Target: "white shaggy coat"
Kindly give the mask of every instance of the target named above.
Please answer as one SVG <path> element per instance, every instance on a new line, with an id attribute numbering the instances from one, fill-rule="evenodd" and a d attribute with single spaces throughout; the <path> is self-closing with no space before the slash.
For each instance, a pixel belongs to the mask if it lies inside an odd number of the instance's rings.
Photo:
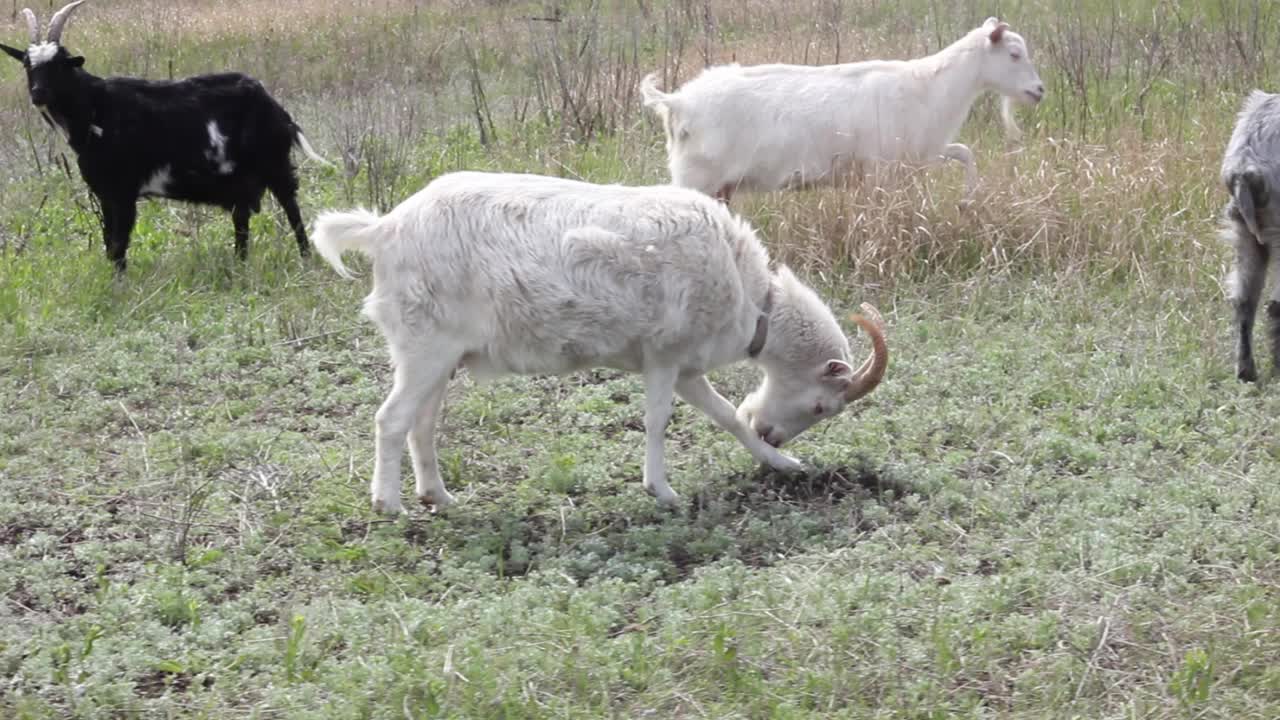
<path id="1" fill-rule="evenodd" d="M 377 414 L 377 457 L 372 488 L 374 507 L 391 513 L 401 510 L 399 464 L 406 434 L 413 454 L 418 496 L 424 502 L 443 506 L 452 502 L 436 467 L 433 431 L 450 375 L 461 365 L 480 378 L 512 373 L 560 373 L 593 366 L 607 366 L 643 374 L 646 388 L 644 487 L 665 504 L 677 498 L 665 479 L 663 436 L 675 392 L 735 435 L 756 458 L 780 469 L 797 469 L 800 464 L 774 447 L 820 419 L 840 412 L 855 384 L 867 393 L 882 372 L 885 353 L 878 323 L 868 322 L 881 361 L 875 374 L 849 367 L 849 344 L 830 310 L 786 269 L 771 272 L 767 253 L 749 225 L 706 196 L 674 186 L 636 187 L 592 184 L 543 176 L 462 172 L 442 176 L 382 217 L 366 211 L 321 214 L 313 231 L 316 250 L 344 276 L 350 276 L 339 255 L 355 249 L 372 258 L 374 285 L 364 309 L 386 337 L 396 369 L 395 387 Z M 741 413 L 711 388 L 703 373 L 747 357 L 763 320 L 768 332 L 756 358 L 777 389 L 760 394 Z"/>
<path id="2" fill-rule="evenodd" d="M 988 89 L 1023 103 L 1037 103 L 1045 91 L 1029 56 L 1025 40 L 993 18 L 934 55 L 906 61 L 876 60 L 824 66 L 773 64 L 753 66 L 727 65 L 709 68 L 673 93 L 662 93 L 651 74 L 641 84 L 644 104 L 663 117 L 672 183 L 726 199 L 736 189 L 767 191 L 834 182 L 853 173 L 875 174 L 883 163 L 923 165 L 948 157 L 964 163 L 968 190 L 977 184 L 977 171 L 970 148 L 953 142 L 977 97 Z M 1004 117 L 1008 131 L 1018 133 L 1006 99 Z"/>

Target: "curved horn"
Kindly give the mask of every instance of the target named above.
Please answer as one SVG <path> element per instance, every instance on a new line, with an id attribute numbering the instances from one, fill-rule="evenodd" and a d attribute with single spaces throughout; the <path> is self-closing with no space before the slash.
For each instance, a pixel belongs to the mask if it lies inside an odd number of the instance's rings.
<path id="1" fill-rule="evenodd" d="M 28 8 L 24 8 L 21 12 L 26 22 L 30 37 L 30 44 L 35 45 L 40 43 L 39 31 L 37 18 L 32 10 Z"/>
<path id="2" fill-rule="evenodd" d="M 863 314 L 852 315 L 850 319 L 861 327 L 870 337 L 873 348 L 873 353 L 856 372 L 846 393 L 846 402 L 852 402 L 865 396 L 877 387 L 883 378 L 888 362 L 888 352 L 883 331 L 884 321 L 877 309 L 868 303 L 863 303 L 861 307 Z"/>
<path id="3" fill-rule="evenodd" d="M 60 44 L 61 35 L 66 24 L 74 10 L 86 0 L 76 0 L 58 11 L 51 19 L 48 30 L 47 41 L 57 44 Z"/>

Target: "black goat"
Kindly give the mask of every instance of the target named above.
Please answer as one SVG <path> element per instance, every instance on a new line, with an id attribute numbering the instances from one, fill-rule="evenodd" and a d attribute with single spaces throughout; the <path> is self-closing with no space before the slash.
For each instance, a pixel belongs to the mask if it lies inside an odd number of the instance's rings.
<path id="1" fill-rule="evenodd" d="M 87 186 L 101 202 L 106 252 L 121 274 L 135 221 L 138 197 L 161 197 L 220 206 L 232 213 L 237 256 L 246 257 L 250 215 L 260 211 L 262 195 L 269 189 L 285 212 L 303 256 L 309 255 L 309 244 L 296 199 L 298 180 L 289 154 L 296 143 L 310 158 L 328 164 L 313 150 L 287 111 L 253 78 L 235 73 L 198 76 L 178 81 L 152 81 L 134 78 L 99 78 L 83 70 L 84 57 L 72 56 L 59 42 L 68 17 L 85 0 L 77 0 L 60 9 L 50 21 L 47 39 L 41 43 L 35 13 L 23 9 L 32 44 L 24 51 L 0 44 L 0 49 L 22 62 L 26 69 L 31 101 L 45 119 L 67 137 Z"/>

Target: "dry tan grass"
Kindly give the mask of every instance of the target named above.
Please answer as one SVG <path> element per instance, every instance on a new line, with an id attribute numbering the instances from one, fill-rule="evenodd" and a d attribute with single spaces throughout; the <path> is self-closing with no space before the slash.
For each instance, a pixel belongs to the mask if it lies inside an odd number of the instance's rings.
<path id="1" fill-rule="evenodd" d="M 986 273 L 1075 273 L 1122 276 L 1143 284 L 1149 276 L 1175 277 L 1192 284 L 1212 283 L 1221 275 L 1225 254 L 1214 233 L 1219 193 L 1212 171 L 1217 147 L 1206 144 L 1191 148 L 1167 141 L 1145 141 L 1135 136 L 1104 146 L 1044 137 L 1024 146 L 980 152 L 982 184 L 973 204 L 961 204 L 962 173 L 958 167 L 941 166 L 918 171 L 889 187 L 849 187 L 743 197 L 734 202 L 760 225 L 780 258 L 813 271 L 889 284 L 905 278 L 965 277 L 980 269 Z"/>
<path id="2" fill-rule="evenodd" d="M 383 18 L 411 13 L 422 6 L 436 4 L 410 0 L 297 0 L 289 2 L 273 2 L 269 0 L 183 0 L 179 3 L 160 0 L 93 0 L 77 10 L 76 37 L 91 38 L 98 32 L 124 33 L 118 36 L 125 39 L 131 33 L 154 31 L 173 34 L 194 33 L 207 37 L 251 35 L 255 33 L 292 32 L 339 19 L 361 17 Z M 56 0 L 52 2 L 28 2 L 44 24 L 63 2 Z M 6 19 L 13 33 L 26 34 L 22 18 L 12 15 Z"/>

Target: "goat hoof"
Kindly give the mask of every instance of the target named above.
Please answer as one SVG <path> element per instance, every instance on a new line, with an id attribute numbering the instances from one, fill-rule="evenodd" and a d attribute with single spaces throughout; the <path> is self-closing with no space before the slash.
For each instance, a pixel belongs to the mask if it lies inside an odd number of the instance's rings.
<path id="1" fill-rule="evenodd" d="M 805 467 L 803 463 L 797 459 L 788 455 L 778 452 L 776 458 L 771 458 L 767 464 L 775 470 L 786 473 L 794 473 L 803 471 Z"/>
<path id="2" fill-rule="evenodd" d="M 372 501 L 372 509 L 376 512 L 380 514 L 392 516 L 400 515 L 403 511 L 403 507 L 401 503 L 398 499 L 390 499 L 374 498 Z"/>
<path id="3" fill-rule="evenodd" d="M 443 490 L 438 493 L 429 493 L 418 496 L 418 502 L 425 508 L 430 510 L 433 506 L 435 511 L 439 512 L 454 504 L 455 498 L 449 493 Z"/>
<path id="4" fill-rule="evenodd" d="M 1238 368 L 1237 373 L 1237 378 L 1242 382 L 1256 382 L 1258 377 L 1256 369 L 1252 364 L 1248 366 L 1243 366 Z"/>
<path id="5" fill-rule="evenodd" d="M 679 500 L 679 495 L 668 487 L 664 488 L 657 488 L 647 485 L 644 488 L 647 493 L 656 499 L 659 507 L 672 508 L 676 506 Z"/>

